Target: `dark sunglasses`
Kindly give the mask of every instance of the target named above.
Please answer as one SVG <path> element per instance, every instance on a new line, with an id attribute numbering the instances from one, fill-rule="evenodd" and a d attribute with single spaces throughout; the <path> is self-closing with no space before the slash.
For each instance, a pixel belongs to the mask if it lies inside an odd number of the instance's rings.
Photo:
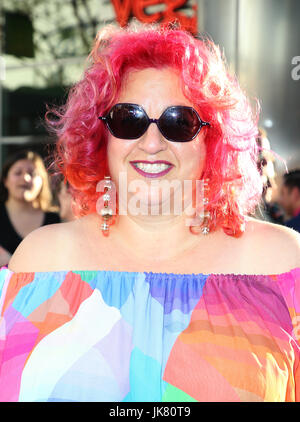
<path id="1" fill-rule="evenodd" d="M 202 121 L 196 110 L 191 107 L 185 106 L 172 106 L 167 108 L 162 114 L 159 119 L 150 119 L 143 108 L 137 104 L 123 103 L 119 103 L 114 105 L 106 115 L 98 117 L 100 120 L 104 121 L 112 135 L 117 138 L 126 139 L 139 139 L 146 131 L 151 123 L 155 123 L 163 136 L 168 140 L 174 142 L 186 142 L 190 141 L 196 137 L 203 126 L 211 126 L 208 122 Z"/>

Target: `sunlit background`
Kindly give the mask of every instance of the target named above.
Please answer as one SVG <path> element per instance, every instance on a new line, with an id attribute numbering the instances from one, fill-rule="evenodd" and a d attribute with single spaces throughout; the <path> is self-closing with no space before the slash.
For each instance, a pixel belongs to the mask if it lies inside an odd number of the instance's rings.
<path id="1" fill-rule="evenodd" d="M 84 67 L 84 60 L 90 50 L 96 31 L 106 24 L 117 21 L 124 26 L 133 17 L 139 20 L 150 22 L 178 18 L 191 32 L 208 34 L 223 49 L 230 69 L 237 74 L 243 88 L 253 99 L 259 98 L 262 109 L 259 125 L 266 130 L 272 149 L 286 160 L 289 168 L 300 166 L 300 4 L 300 0 L 192 0 L 177 2 L 171 0 L 99 0 L 2 0 L 0 4 L 1 52 L 0 73 L 0 165 L 11 152 L 24 146 L 33 148 L 44 156 L 48 153 L 47 145 L 51 142 L 42 123 L 46 104 L 60 104 L 64 102 L 68 87 L 80 78 Z M 285 171 L 282 162 L 276 161 L 277 171 Z M 173 5 L 181 3 L 175 11 Z"/>

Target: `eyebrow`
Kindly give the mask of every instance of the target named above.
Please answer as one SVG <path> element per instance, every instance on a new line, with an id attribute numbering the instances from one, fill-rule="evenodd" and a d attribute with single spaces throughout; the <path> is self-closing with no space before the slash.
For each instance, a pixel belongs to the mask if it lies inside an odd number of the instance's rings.
<path id="1" fill-rule="evenodd" d="M 16 166 L 15 171 L 23 170 L 23 167 L 17 167 Z M 30 171 L 34 171 L 35 169 L 36 168 L 31 168 Z M 27 169 L 26 169 L 27 171 L 29 170 Z"/>

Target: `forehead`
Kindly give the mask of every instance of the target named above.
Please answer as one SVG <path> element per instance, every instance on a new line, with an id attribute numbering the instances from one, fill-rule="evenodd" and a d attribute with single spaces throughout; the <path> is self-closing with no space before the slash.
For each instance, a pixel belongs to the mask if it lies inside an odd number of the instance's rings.
<path id="1" fill-rule="evenodd" d="M 34 169 L 35 166 L 33 161 L 32 161 L 28 159 L 22 159 L 17 161 L 11 166 L 10 170 L 27 169 Z"/>
<path id="2" fill-rule="evenodd" d="M 190 101 L 184 96 L 182 89 L 182 84 L 179 72 L 174 69 L 170 68 L 154 69 L 156 68 L 148 68 L 141 70 L 131 70 L 124 78 L 118 100 L 121 102 L 126 100 L 128 102 L 147 102 L 147 99 L 158 101 L 163 101 L 174 104 L 176 103 L 186 105 L 191 105 Z"/>

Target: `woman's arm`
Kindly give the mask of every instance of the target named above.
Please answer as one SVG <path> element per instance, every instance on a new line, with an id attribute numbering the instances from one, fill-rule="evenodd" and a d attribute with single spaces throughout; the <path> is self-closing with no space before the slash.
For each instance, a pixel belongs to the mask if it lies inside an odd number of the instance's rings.
<path id="1" fill-rule="evenodd" d="M 0 267 L 7 265 L 11 257 L 11 255 L 6 249 L 1 246 L 0 247 Z"/>

